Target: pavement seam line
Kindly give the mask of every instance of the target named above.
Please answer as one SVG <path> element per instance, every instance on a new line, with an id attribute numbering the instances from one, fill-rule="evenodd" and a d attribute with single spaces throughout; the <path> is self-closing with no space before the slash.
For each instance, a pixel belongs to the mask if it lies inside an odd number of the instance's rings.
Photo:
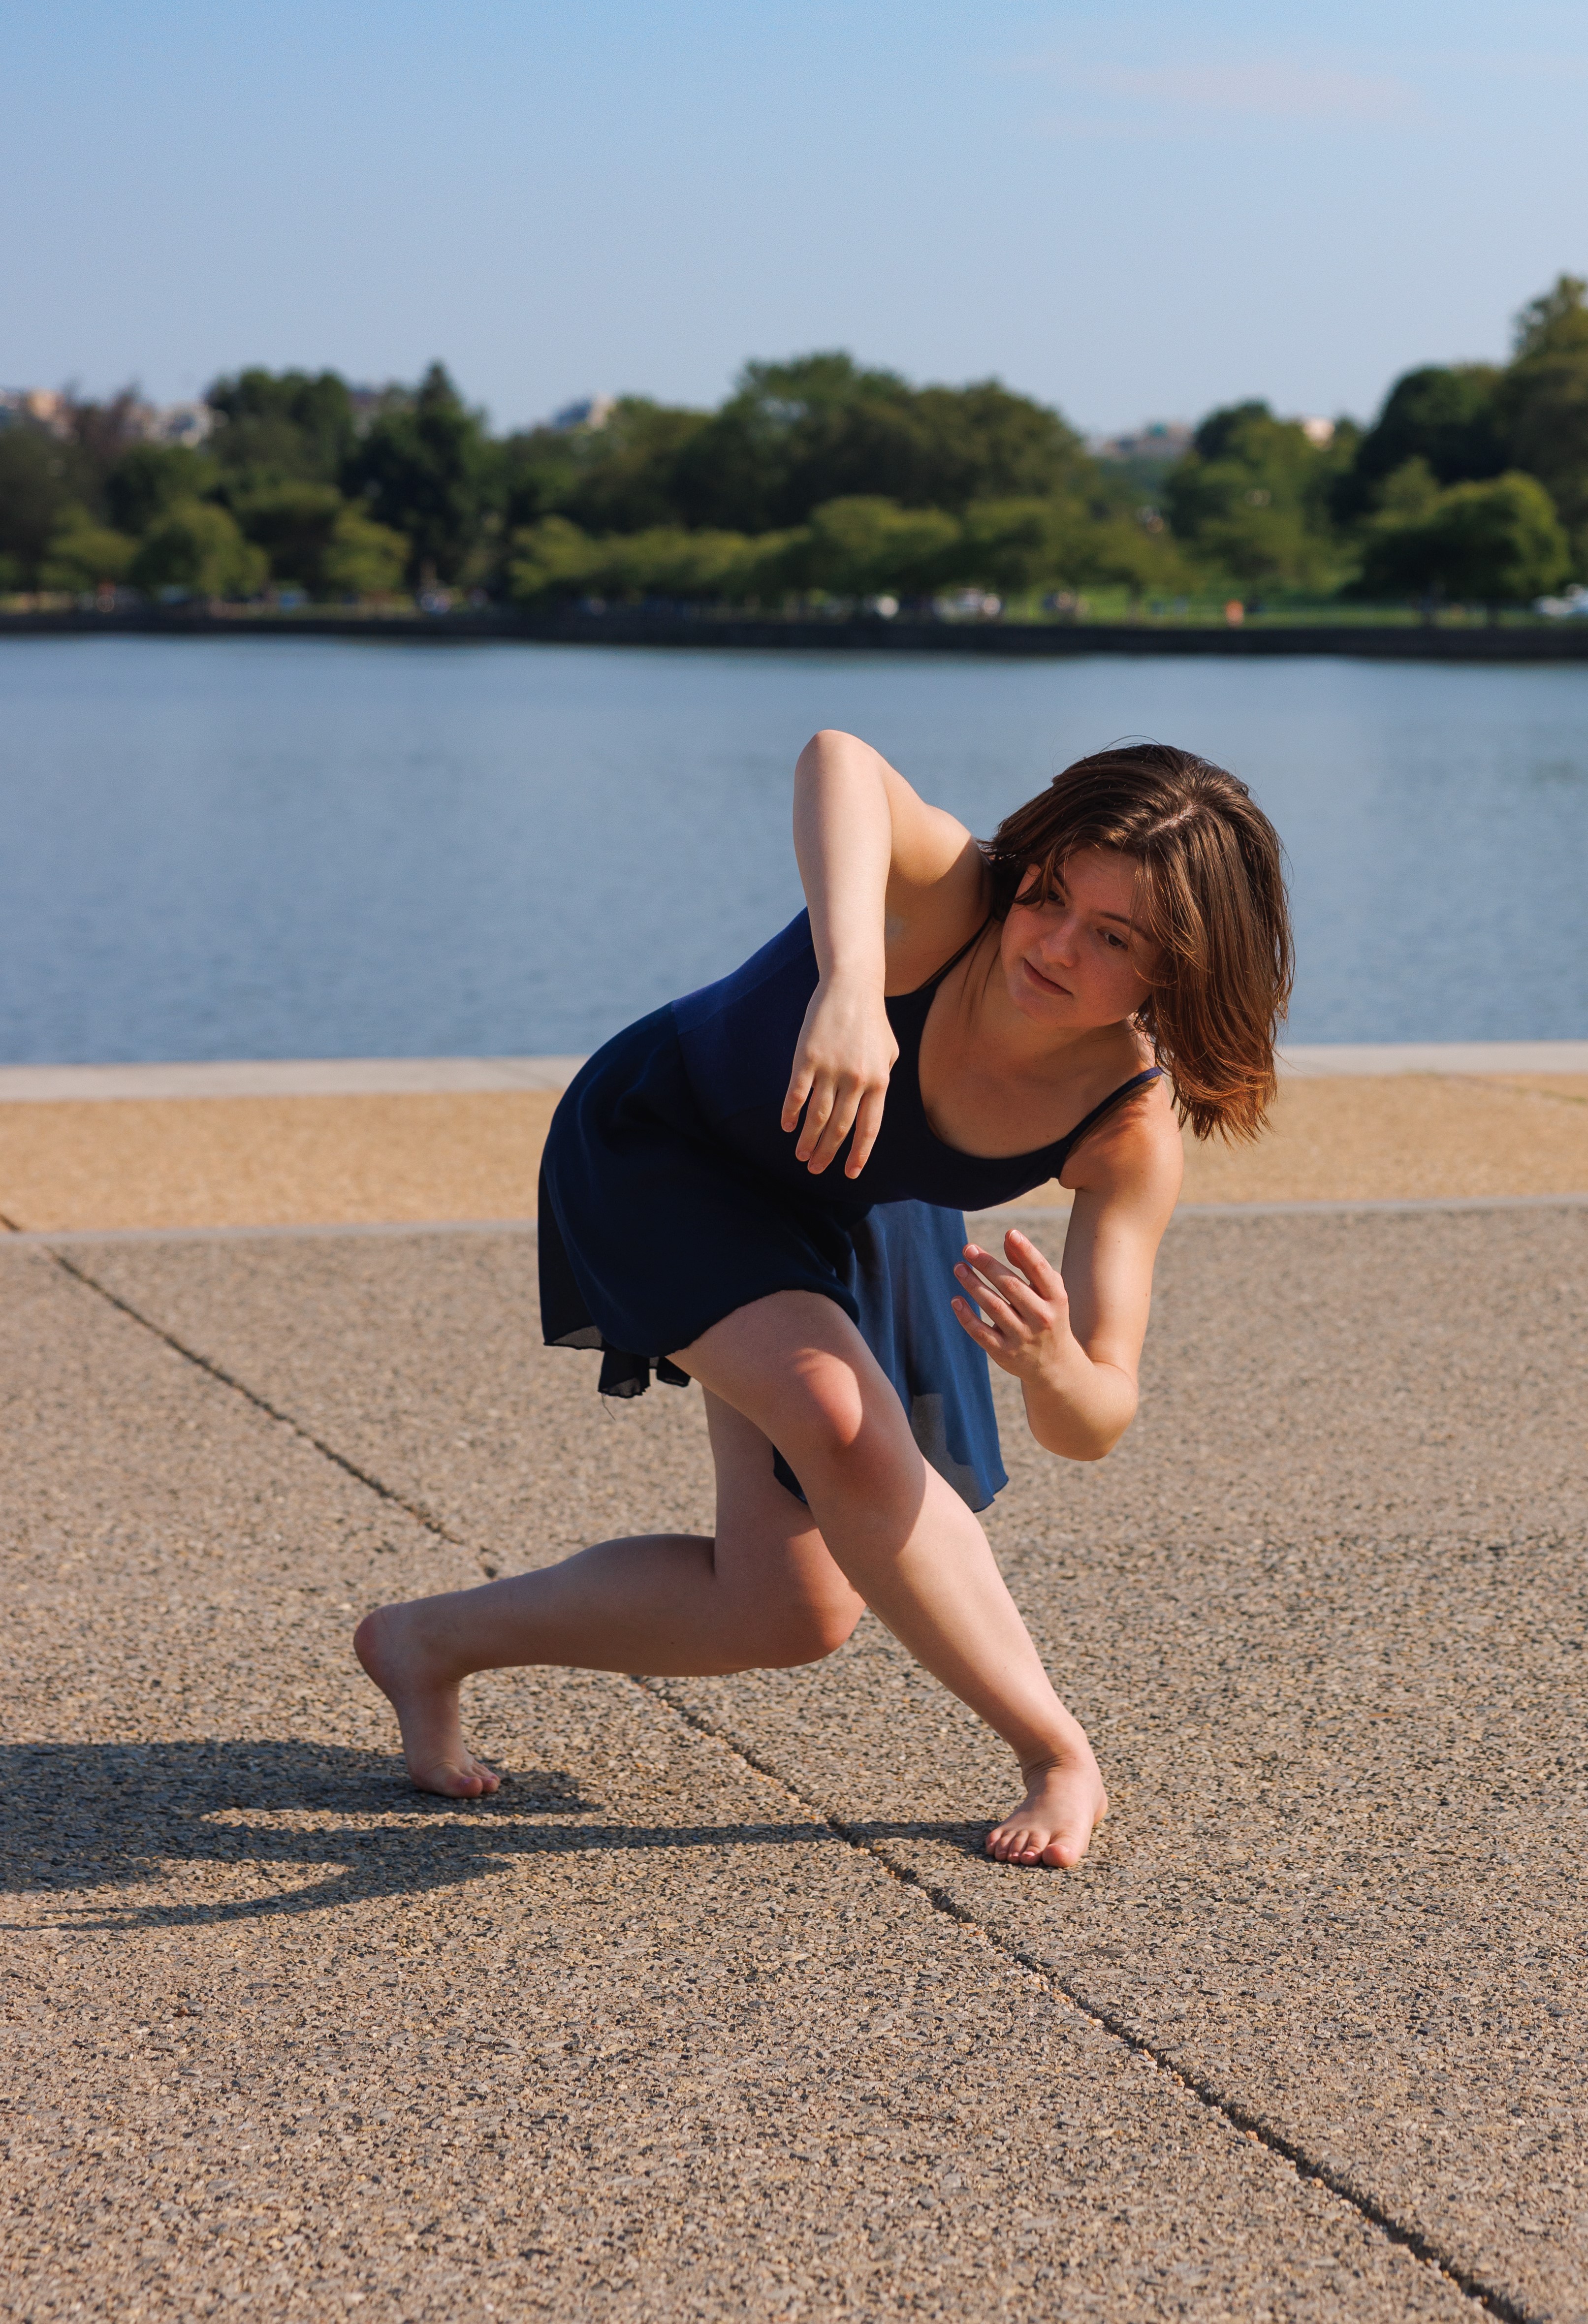
<path id="1" fill-rule="evenodd" d="M 799 1791 L 785 1775 L 723 1728 L 670 1696 L 660 1681 L 632 1674 L 615 1674 L 753 1773 L 776 1785 L 791 1803 L 819 1821 L 846 1846 L 873 1860 L 896 1885 L 917 1891 L 931 1909 L 976 1934 L 1014 1963 L 1037 1975 L 1077 2014 L 1181 2087 L 1233 2129 L 1326 2190 L 1390 2240 L 1436 2272 L 1482 2310 L 1508 2324 L 1533 2324 L 1526 2308 L 1439 2250 L 1421 2230 L 1402 2221 L 1342 2172 L 1335 2172 L 1195 2071 L 1188 2071 L 1147 2041 L 1115 2013 L 1083 1997 L 1054 1966 L 1002 1934 L 937 1885 L 885 1855 L 882 1847 L 834 1811 Z M 51 1250 L 50 1257 L 68 1275 L 218 1384 L 229 1389 L 388 1504 L 402 1509 L 432 1535 L 475 1560 L 490 1578 L 499 1570 L 430 1511 L 393 1489 L 217 1362 L 193 1349 L 73 1262 L 60 1250 Z"/>
<path id="2" fill-rule="evenodd" d="M 537 1236 L 535 1219 L 290 1222 L 261 1224 L 101 1228 L 24 1226 L 0 1214 L 0 1225 L 25 1247 L 38 1247 L 57 1255 L 62 1247 L 102 1247 L 330 1239 L 340 1237 L 384 1239 L 495 1234 Z M 1556 1192 L 1547 1194 L 1298 1199 L 1179 1204 L 1170 1219 L 1170 1228 L 1187 1221 L 1248 1221 L 1277 1217 L 1411 1215 L 1588 1208 L 1588 1192 Z M 1020 1223 L 1066 1228 L 1071 1212 L 1067 1204 L 1018 1204 L 965 1214 L 968 1222 Z"/>
<path id="3" fill-rule="evenodd" d="M 933 1909 L 971 1931 L 1020 1966 L 1033 1972 L 1088 2022 L 1164 2073 L 1236 2131 L 1292 2166 L 1298 2176 L 1321 2185 L 1397 2245 L 1432 2268 L 1481 2309 L 1510 2324 L 1532 2324 L 1529 2310 L 1444 2254 L 1418 2229 L 1404 2223 L 1344 2175 L 1318 2162 L 1237 2100 L 1222 2094 L 1215 2084 L 1157 2049 L 1115 2013 L 1080 1994 L 1050 1962 L 1018 1945 L 937 1885 L 889 1858 L 879 1842 L 789 1783 L 788 1778 L 739 1739 L 663 1692 L 663 1683 L 634 1675 L 632 1683 L 668 1706 L 682 1721 L 782 1790 L 790 1802 L 823 1822 L 848 1846 L 872 1858 L 896 1884 L 918 1891 Z"/>
<path id="4" fill-rule="evenodd" d="M 97 1296 L 217 1382 L 238 1395 L 268 1418 L 282 1425 L 361 1485 L 404 1512 L 432 1535 L 476 1559 L 489 1578 L 494 1578 L 498 1570 L 429 1509 L 392 1489 L 217 1362 L 190 1347 L 106 1286 L 59 1250 L 51 1249 L 50 1258 L 71 1278 Z"/>

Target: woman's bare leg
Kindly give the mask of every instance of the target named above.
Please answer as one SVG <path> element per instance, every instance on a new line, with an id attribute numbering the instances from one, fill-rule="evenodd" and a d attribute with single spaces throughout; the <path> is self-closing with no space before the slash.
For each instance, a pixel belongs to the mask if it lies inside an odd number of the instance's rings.
<path id="1" fill-rule="evenodd" d="M 920 1663 L 989 1723 L 1013 1749 L 1029 1787 L 1020 1806 L 991 1835 L 990 1852 L 1008 1860 L 1069 1865 L 1080 1860 L 1107 1805 L 1101 1777 L 1085 1733 L 1055 1693 L 976 1518 L 918 1452 L 895 1391 L 854 1326 L 836 1304 L 815 1294 L 788 1290 L 738 1309 L 675 1356 L 682 1367 L 776 1442 L 799 1478 L 826 1549 L 855 1591 Z"/>
<path id="2" fill-rule="evenodd" d="M 713 1537 L 657 1535 L 604 1542 L 555 1565 L 469 1590 L 375 1610 L 360 1624 L 354 1641 L 362 1664 L 397 1710 L 410 1775 L 420 1787 L 457 1797 L 475 1797 L 498 1788 L 498 1776 L 466 1748 L 459 1720 L 459 1688 L 464 1678 L 481 1669 L 539 1664 L 669 1675 L 705 1675 L 807 1662 L 826 1654 L 848 1636 L 864 1606 L 828 1554 L 808 1509 L 775 1480 L 771 1443 L 749 1420 L 708 1392 L 706 1404 L 717 1481 L 716 1532 Z"/>

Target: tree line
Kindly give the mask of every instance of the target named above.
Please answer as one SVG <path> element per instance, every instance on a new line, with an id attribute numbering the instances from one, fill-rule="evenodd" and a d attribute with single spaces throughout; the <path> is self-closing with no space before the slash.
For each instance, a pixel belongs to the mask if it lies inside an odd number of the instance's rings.
<path id="1" fill-rule="evenodd" d="M 437 588 L 539 609 L 577 598 L 770 606 L 891 597 L 910 604 L 957 587 L 992 593 L 1006 603 L 1111 586 L 1152 599 L 1204 594 L 1519 604 L 1588 574 L 1588 283 L 1565 275 L 1519 315 L 1509 363 L 1420 366 L 1397 380 L 1371 426 L 1339 420 L 1330 435 L 1251 401 L 1212 411 L 1172 465 L 1095 457 L 1060 414 L 996 383 L 920 387 L 837 352 L 748 364 L 725 402 L 706 411 L 626 396 L 585 423 L 494 434 L 438 364 L 415 385 L 360 393 L 333 372 L 245 370 L 209 389 L 214 430 L 200 449 L 136 441 L 134 399 L 67 403 L 64 426 L 15 422 L 0 432 L 0 590 L 88 591 L 122 584 L 146 593 L 246 600 L 275 588 L 337 603 Z"/>

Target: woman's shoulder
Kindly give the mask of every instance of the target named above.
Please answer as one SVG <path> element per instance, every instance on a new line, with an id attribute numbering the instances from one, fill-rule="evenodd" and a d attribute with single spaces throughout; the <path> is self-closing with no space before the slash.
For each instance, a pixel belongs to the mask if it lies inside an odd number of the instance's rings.
<path id="1" fill-rule="evenodd" d="M 884 926 L 887 991 L 891 996 L 914 992 L 976 937 L 987 924 L 991 902 L 991 883 L 985 862 L 974 840 L 966 833 L 964 844 L 929 883 L 918 884 L 890 876 Z"/>
<path id="2" fill-rule="evenodd" d="M 1160 1071 L 1122 1097 L 1079 1141 L 1062 1168 L 1059 1183 L 1074 1192 L 1124 1198 L 1168 1215 L 1178 1195 L 1184 1171 L 1184 1146 L 1168 1075 Z"/>

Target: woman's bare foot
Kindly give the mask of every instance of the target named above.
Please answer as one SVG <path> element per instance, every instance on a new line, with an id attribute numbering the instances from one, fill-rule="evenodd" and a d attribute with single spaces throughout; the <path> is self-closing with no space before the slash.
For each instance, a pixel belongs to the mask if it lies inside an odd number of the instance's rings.
<path id="1" fill-rule="evenodd" d="M 354 1648 L 365 1672 L 389 1698 L 398 1717 L 407 1769 L 415 1786 L 422 1790 L 461 1800 L 493 1794 L 500 1787 L 500 1777 L 469 1751 L 463 1739 L 459 1713 L 459 1682 L 447 1674 L 425 1636 L 424 1601 L 379 1608 L 363 1619 L 355 1633 Z"/>
<path id="2" fill-rule="evenodd" d="M 1023 1770 L 1029 1787 L 1020 1806 L 988 1836 L 985 1851 L 1002 1862 L 1070 1868 L 1079 1863 L 1087 1851 L 1093 1831 L 1107 1812 L 1107 1798 L 1096 1764 L 1088 1752 L 1084 1759 L 1072 1757 L 1036 1764 Z"/>

